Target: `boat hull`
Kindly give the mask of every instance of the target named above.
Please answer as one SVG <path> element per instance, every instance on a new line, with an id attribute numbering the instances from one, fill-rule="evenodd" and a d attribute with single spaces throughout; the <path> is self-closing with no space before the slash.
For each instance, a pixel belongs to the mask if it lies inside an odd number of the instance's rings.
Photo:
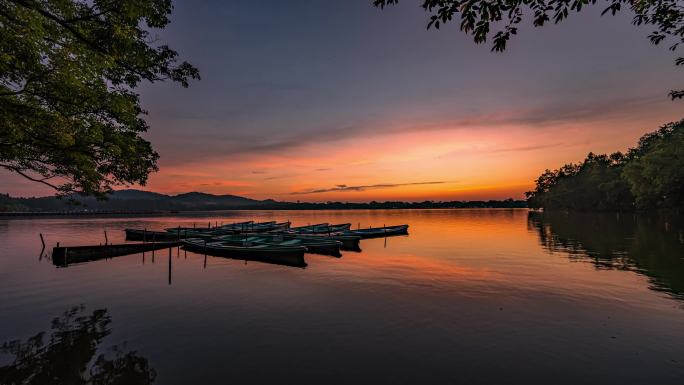
<path id="1" fill-rule="evenodd" d="M 264 248 L 235 246 L 213 246 L 211 243 L 195 242 L 184 240 L 183 245 L 184 249 L 201 254 L 223 257 L 234 259 L 255 261 L 303 268 L 308 266 L 304 259 L 305 247 L 289 247 L 285 248 L 281 247 Z"/>
<path id="2" fill-rule="evenodd" d="M 408 225 L 400 225 L 398 226 L 392 226 L 377 228 L 366 229 L 352 230 L 347 231 L 343 234 L 350 235 L 355 235 L 361 237 L 362 239 L 377 238 L 382 238 L 392 236 L 404 235 L 408 235 Z"/>
<path id="3" fill-rule="evenodd" d="M 180 239 L 186 238 L 186 234 L 181 231 L 180 236 L 176 233 L 165 232 L 155 231 L 151 231 L 136 229 L 125 229 L 126 240 L 133 241 L 145 241 L 149 242 L 162 241 L 174 241 Z"/>
<path id="4" fill-rule="evenodd" d="M 213 239 L 218 241 L 241 242 L 248 242 L 256 244 L 263 244 L 278 247 L 304 246 L 307 253 L 319 254 L 339 257 L 342 244 L 339 241 L 318 237 L 314 239 L 310 238 L 298 238 L 286 237 L 281 234 L 276 235 L 272 234 L 256 234 L 252 235 L 236 235 L 220 236 Z M 284 242 L 291 243 L 286 245 L 282 244 Z M 290 244 L 297 241 L 297 244 Z"/>
<path id="5" fill-rule="evenodd" d="M 361 251 L 360 244 L 361 237 L 350 235 L 339 235 L 331 234 L 333 235 L 321 234 L 316 235 L 312 234 L 292 234 L 284 233 L 283 237 L 291 239 L 311 239 L 315 240 L 320 239 L 328 239 L 337 241 L 341 242 L 340 249 L 346 251 L 354 251 L 359 252 Z"/>

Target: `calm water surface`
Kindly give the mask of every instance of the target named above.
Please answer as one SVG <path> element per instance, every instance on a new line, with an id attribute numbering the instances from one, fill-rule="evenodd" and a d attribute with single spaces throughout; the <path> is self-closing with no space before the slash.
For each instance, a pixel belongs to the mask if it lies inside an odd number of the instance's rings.
<path id="1" fill-rule="evenodd" d="M 0 341 L 19 340 L 24 348 L 33 342 L 26 340 L 44 330 L 49 341 L 52 320 L 78 304 L 85 308 L 64 320 L 79 339 L 77 353 L 55 345 L 62 363 L 39 361 L 43 373 L 65 371 L 63 361 L 109 370 L 96 356 L 121 363 L 126 352 L 155 371 L 157 384 L 253 384 L 276 383 L 321 384 L 363 383 L 422 384 L 684 384 L 684 238 L 681 225 L 630 216 L 554 215 L 517 210 L 401 210 L 395 211 L 244 211 L 157 217 L 13 219 L 0 219 Z M 58 268 L 40 254 L 39 232 L 50 246 L 102 243 L 106 229 L 110 241 L 123 241 L 125 227 L 160 229 L 172 226 L 246 220 L 291 220 L 295 226 L 327 221 L 371 225 L 410 223 L 409 236 L 363 240 L 361 253 L 347 252 L 340 258 L 306 254 L 306 269 L 204 256 L 175 249 L 127 256 Z M 0 383 L 7 383 L 17 365 L 10 346 L 0 356 Z M 119 346 L 119 362 L 111 346 Z M 29 372 L 37 364 L 28 357 Z"/>

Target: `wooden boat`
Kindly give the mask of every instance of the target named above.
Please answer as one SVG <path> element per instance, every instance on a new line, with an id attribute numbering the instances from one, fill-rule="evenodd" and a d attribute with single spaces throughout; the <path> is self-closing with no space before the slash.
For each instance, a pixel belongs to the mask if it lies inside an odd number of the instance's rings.
<path id="1" fill-rule="evenodd" d="M 222 225 L 218 227 L 222 229 L 225 228 L 236 228 L 241 227 L 247 225 L 253 224 L 255 222 L 253 221 L 246 221 L 242 222 L 238 222 Z"/>
<path id="2" fill-rule="evenodd" d="M 156 242 L 134 243 L 114 244 L 86 246 L 58 247 L 53 248 L 52 259 L 53 264 L 60 267 L 65 267 L 71 264 L 88 262 L 120 256 L 155 250 L 175 247 L 181 244 L 178 240 L 168 242 Z"/>
<path id="3" fill-rule="evenodd" d="M 286 237 L 280 234 L 263 234 L 241 235 L 227 235 L 214 238 L 214 240 L 227 241 L 237 241 L 248 242 L 254 244 L 264 244 L 276 246 L 304 246 L 309 253 L 337 256 L 341 256 L 340 250 L 343 243 L 338 241 L 321 237 L 313 238 L 294 238 Z"/>
<path id="4" fill-rule="evenodd" d="M 301 234 L 285 232 L 280 234 L 285 238 L 293 239 L 328 240 L 333 240 L 341 242 L 341 250 L 353 251 L 360 252 L 360 243 L 361 237 L 355 235 L 329 234 Z"/>
<path id="5" fill-rule="evenodd" d="M 277 264 L 298 267 L 304 267 L 307 265 L 304 259 L 304 254 L 307 248 L 303 246 L 278 246 L 238 241 L 228 241 L 220 240 L 214 241 L 196 238 L 182 240 L 185 249 L 207 255 L 227 257 L 232 259 L 249 260 Z"/>
<path id="6" fill-rule="evenodd" d="M 176 233 L 156 231 L 151 231 L 143 229 L 135 229 L 127 228 L 125 230 L 126 238 L 124 239 L 131 241 L 144 241 L 148 242 L 163 241 L 173 241 L 187 237 L 187 231 L 181 231 L 179 235 L 176 231 Z"/>
<path id="7" fill-rule="evenodd" d="M 400 235 L 408 235 L 408 225 L 397 225 L 395 226 L 389 226 L 374 228 L 362 229 L 345 231 L 343 234 L 348 235 L 355 235 L 359 236 L 363 239 L 370 238 L 377 238 Z"/>
<path id="8" fill-rule="evenodd" d="M 273 222 L 255 223 L 241 228 L 237 228 L 229 229 L 230 233 L 244 234 L 255 233 L 261 233 L 277 231 L 284 231 L 288 229 L 290 225 L 290 222 L 285 222 L 277 223 L 274 220 Z"/>
<path id="9" fill-rule="evenodd" d="M 264 222 L 258 223 L 248 222 L 237 224 L 226 225 L 210 229 L 202 229 L 201 231 L 189 230 L 197 234 L 206 235 L 213 235 L 217 236 L 220 235 L 248 233 L 260 233 L 272 231 L 284 231 L 288 229 L 290 225 L 290 222 L 286 222 L 278 223 L 274 221 L 270 221 L 268 222 Z M 167 231 L 172 232 L 178 232 L 178 230 L 173 228 L 168 228 Z"/>
<path id="10" fill-rule="evenodd" d="M 215 227 L 195 227 L 197 226 L 189 227 L 184 227 L 180 226 L 176 227 L 171 227 L 164 229 L 168 232 L 197 232 L 195 233 L 214 231 L 222 229 L 229 229 L 233 227 L 246 226 L 253 224 L 253 220 L 244 222 L 233 223 Z"/>
<path id="11" fill-rule="evenodd" d="M 293 232 L 304 234 L 327 234 L 349 230 L 352 224 L 348 223 L 340 224 L 335 224 L 331 225 L 327 223 L 321 223 L 312 225 L 295 227 L 289 229 Z"/>

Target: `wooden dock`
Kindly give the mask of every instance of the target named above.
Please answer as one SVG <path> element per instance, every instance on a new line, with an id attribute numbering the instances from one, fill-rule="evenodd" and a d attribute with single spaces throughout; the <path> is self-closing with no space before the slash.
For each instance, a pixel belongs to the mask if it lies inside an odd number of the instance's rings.
<path id="1" fill-rule="evenodd" d="M 52 260 L 54 265 L 64 267 L 68 266 L 69 264 L 86 262 L 149 251 L 175 247 L 180 246 L 182 242 L 176 241 L 169 242 L 154 242 L 132 243 L 85 246 L 63 247 L 53 247 Z"/>

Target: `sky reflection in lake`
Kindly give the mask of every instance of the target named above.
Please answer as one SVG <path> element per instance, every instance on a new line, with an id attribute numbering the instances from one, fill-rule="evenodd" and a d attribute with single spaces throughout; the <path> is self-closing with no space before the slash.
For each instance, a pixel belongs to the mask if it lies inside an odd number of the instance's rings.
<path id="1" fill-rule="evenodd" d="M 684 309 L 682 305 L 684 253 L 680 227 L 675 223 L 595 216 L 553 216 L 521 210 L 410 210 L 406 211 L 234 212 L 184 215 L 173 217 L 0 220 L 0 341 L 24 340 L 44 329 L 48 321 L 75 305 L 83 304 L 89 309 L 106 309 L 113 320 L 110 333 L 102 342 L 102 349 L 121 344 L 148 360 L 160 384 L 207 383 L 347 383 L 351 382 L 408 383 L 563 383 L 680 384 L 684 374 Z M 123 241 L 123 227 L 143 227 L 153 230 L 171 226 L 244 220 L 291 220 L 295 225 L 322 222 L 350 222 L 361 226 L 410 223 L 409 236 L 362 241 L 360 253 L 344 252 L 342 258 L 306 254 L 306 269 L 209 257 L 172 249 L 170 286 L 168 250 L 144 253 L 55 269 L 49 260 L 39 258 L 41 232 L 50 246 L 104 242 L 105 229 L 110 241 Z M 11 362 L 11 356 L 0 355 L 0 366 Z"/>

